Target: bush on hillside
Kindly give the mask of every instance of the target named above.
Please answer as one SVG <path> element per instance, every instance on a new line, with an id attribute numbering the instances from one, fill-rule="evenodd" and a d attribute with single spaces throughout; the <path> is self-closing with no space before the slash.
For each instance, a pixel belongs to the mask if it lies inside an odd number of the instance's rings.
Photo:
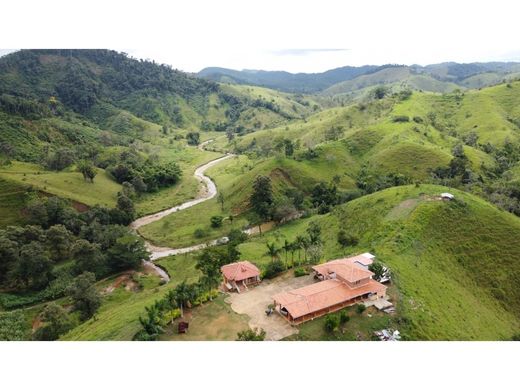
<path id="1" fill-rule="evenodd" d="M 393 123 L 394 122 L 409 122 L 409 117 L 405 115 L 399 115 L 392 118 Z"/>
<path id="2" fill-rule="evenodd" d="M 211 227 L 214 228 L 218 228 L 222 226 L 223 222 L 223 217 L 221 216 L 212 216 L 210 219 Z"/>

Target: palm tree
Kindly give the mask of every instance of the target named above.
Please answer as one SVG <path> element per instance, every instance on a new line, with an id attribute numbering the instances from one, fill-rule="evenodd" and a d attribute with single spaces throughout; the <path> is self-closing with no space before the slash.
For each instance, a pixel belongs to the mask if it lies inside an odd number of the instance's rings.
<path id="1" fill-rule="evenodd" d="M 273 262 L 280 257 L 279 256 L 280 249 L 276 247 L 275 243 L 266 243 L 267 249 L 266 255 L 270 256 Z"/>
<path id="2" fill-rule="evenodd" d="M 193 286 L 186 283 L 185 280 L 176 287 L 174 291 L 175 295 L 175 300 L 181 312 L 181 317 L 183 317 L 183 312 L 184 306 L 189 304 L 190 301 L 194 298 L 195 292 Z"/>
<path id="3" fill-rule="evenodd" d="M 285 252 L 285 266 L 287 269 L 288 257 L 288 253 L 291 249 L 291 243 L 286 239 L 285 238 L 283 248 Z"/>
<path id="4" fill-rule="evenodd" d="M 301 249 L 303 249 L 305 245 L 306 241 L 306 237 L 301 235 L 298 235 L 296 238 L 295 244 L 298 249 L 298 265 L 300 265 L 301 261 Z"/>
<path id="5" fill-rule="evenodd" d="M 297 249 L 298 249 L 297 244 L 296 242 L 292 242 L 290 243 L 291 261 L 291 266 L 294 267 L 294 254 Z"/>
<path id="6" fill-rule="evenodd" d="M 159 334 L 163 333 L 163 329 L 161 325 L 161 319 L 162 319 L 160 311 L 157 305 L 155 304 L 149 307 L 145 307 L 146 312 L 146 316 L 144 318 L 140 316 L 139 319 L 141 326 L 142 324 L 143 329 L 147 336 L 147 340 L 156 340 Z"/>

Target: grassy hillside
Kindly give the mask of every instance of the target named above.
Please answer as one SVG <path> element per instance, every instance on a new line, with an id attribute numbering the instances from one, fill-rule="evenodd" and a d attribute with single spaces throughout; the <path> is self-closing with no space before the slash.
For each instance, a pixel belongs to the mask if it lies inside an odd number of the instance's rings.
<path id="1" fill-rule="evenodd" d="M 321 93 L 328 96 L 347 94 L 360 94 L 361 91 L 369 87 L 374 87 L 378 85 L 386 85 L 390 87 L 401 89 L 406 88 L 410 88 L 416 90 L 422 90 L 441 93 L 450 92 L 460 87 L 453 83 L 437 80 L 430 76 L 425 74 L 416 74 L 408 67 L 394 67 L 386 68 L 376 72 L 360 76 L 354 79 L 341 82 L 326 89 Z"/>
<path id="2" fill-rule="evenodd" d="M 23 209 L 25 205 L 26 195 L 27 190 L 26 186 L 21 185 L 15 182 L 6 180 L 0 178 L 0 228 L 10 225 L 16 225 L 24 222 Z"/>
<path id="3" fill-rule="evenodd" d="M 122 187 L 112 180 L 104 171 L 100 171 L 96 177 L 93 183 L 85 182 L 81 173 L 72 171 L 66 172 L 54 172 L 46 171 L 36 164 L 17 162 L 13 162 L 11 165 L 0 167 L 0 176 L 21 184 L 28 184 L 41 191 L 53 194 L 65 199 L 69 199 L 91 206 L 97 204 L 113 207 L 116 202 L 116 194 Z"/>
<path id="4" fill-rule="evenodd" d="M 520 219 L 509 214 L 472 195 L 438 186 L 423 185 L 391 188 L 353 201 L 336 209 L 331 214 L 294 222 L 239 246 L 243 258 L 265 265 L 271 260 L 265 255 L 265 242 L 276 242 L 281 245 L 284 239 L 292 240 L 299 234 L 303 234 L 310 221 L 315 220 L 321 226 L 324 245 L 324 261 L 350 253 L 370 251 L 376 254 L 378 259 L 390 267 L 401 295 L 399 311 L 408 321 L 405 332 L 411 339 L 458 340 L 490 340 L 510 338 L 520 327 L 520 297 L 515 287 L 520 276 L 520 247 L 510 244 L 520 239 Z M 360 240 L 357 246 L 343 251 L 335 239 L 339 228 L 358 236 Z M 453 192 L 457 198 L 452 202 L 438 201 L 433 198 L 445 190 Z"/>
<path id="5" fill-rule="evenodd" d="M 265 175 L 270 176 L 275 194 L 280 196 L 286 188 L 296 188 L 308 195 L 315 184 L 322 182 L 330 182 L 335 175 L 341 175 L 338 185 L 341 190 L 349 190 L 355 188 L 355 184 L 346 167 L 354 165 L 352 161 L 337 145 L 332 145 L 323 149 L 319 156 L 311 161 L 300 162 L 282 157 L 256 160 L 252 160 L 244 156 L 235 157 L 209 169 L 207 173 L 216 183 L 219 190 L 224 196 L 224 211 L 216 198 L 179 212 L 170 215 L 157 222 L 145 226 L 139 229 L 140 234 L 147 239 L 157 244 L 174 247 L 181 247 L 203 242 L 226 235 L 233 228 L 243 228 L 249 224 L 248 219 L 249 200 L 252 190 L 252 184 L 257 175 Z M 220 215 L 226 218 L 221 228 L 210 228 L 210 216 Z M 198 230 L 203 230 L 204 236 L 198 236 L 194 233 Z M 233 222 L 228 219 L 228 215 L 234 215 Z"/>

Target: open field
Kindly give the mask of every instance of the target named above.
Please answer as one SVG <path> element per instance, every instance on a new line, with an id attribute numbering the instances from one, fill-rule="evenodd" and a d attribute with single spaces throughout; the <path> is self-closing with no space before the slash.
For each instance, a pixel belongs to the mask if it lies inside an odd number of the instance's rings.
<path id="1" fill-rule="evenodd" d="M 0 167 L 0 177 L 8 179 L 24 185 L 30 185 L 41 191 L 49 193 L 63 198 L 73 200 L 91 206 L 98 204 L 111 207 L 115 206 L 117 192 L 121 189 L 120 185 L 111 179 L 107 173 L 98 168 L 98 173 L 94 180 L 94 183 L 84 181 L 81 173 L 72 171 L 55 172 L 47 171 L 35 164 L 19 162 L 14 162 L 9 166 Z"/>
<path id="2" fill-rule="evenodd" d="M 231 341 L 236 340 L 238 332 L 248 329 L 248 316 L 236 314 L 225 301 L 225 294 L 220 294 L 217 298 L 212 301 L 207 302 L 190 310 L 185 312 L 185 320 L 189 322 L 189 331 L 185 334 L 178 334 L 177 331 L 178 320 L 174 321 L 174 324 L 166 327 L 164 334 L 160 336 L 160 340 L 183 341 L 209 341 L 213 340 L 226 341 Z"/>

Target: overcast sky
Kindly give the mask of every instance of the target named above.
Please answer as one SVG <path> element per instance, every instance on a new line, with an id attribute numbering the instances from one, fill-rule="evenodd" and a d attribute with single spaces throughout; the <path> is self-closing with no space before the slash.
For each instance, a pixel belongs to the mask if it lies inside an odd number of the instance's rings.
<path id="1" fill-rule="evenodd" d="M 348 1 L 323 0 L 317 1 L 261 0 L 238 1 L 234 0 L 170 2 L 155 0 L 125 2 L 125 7 L 120 7 L 120 3 L 97 0 L 81 3 L 50 0 L 43 2 L 20 0 L 3 6 L 5 17 L 0 24 L 1 44 L 4 49 L 44 47 L 89 48 L 109 48 L 124 51 L 135 57 L 153 59 L 185 71 L 196 72 L 207 66 L 216 66 L 240 69 L 286 70 L 293 72 L 318 72 L 345 65 L 398 63 L 403 64 L 425 64 L 449 61 L 465 62 L 482 61 L 520 61 L 520 46 L 517 26 L 518 4 L 503 0 L 466 2 L 441 0 L 433 1 L 383 0 Z"/>

